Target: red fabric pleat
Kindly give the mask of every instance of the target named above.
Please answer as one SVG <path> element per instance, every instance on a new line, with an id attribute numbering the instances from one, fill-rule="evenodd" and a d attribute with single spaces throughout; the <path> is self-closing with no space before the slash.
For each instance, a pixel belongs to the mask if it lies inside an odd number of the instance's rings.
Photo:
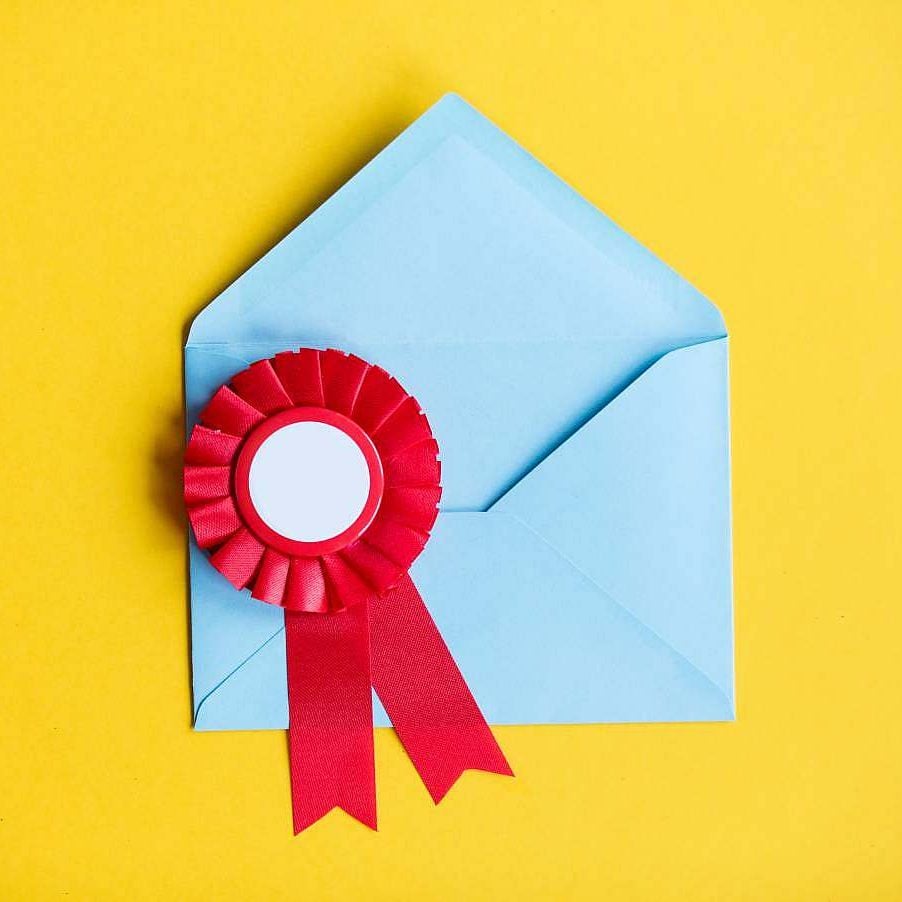
<path id="1" fill-rule="evenodd" d="M 416 530 L 380 516 L 376 520 L 365 535 L 365 541 L 379 550 L 383 554 L 405 569 L 409 567 L 422 550 L 428 537 L 426 532 Z"/>
<path id="2" fill-rule="evenodd" d="M 365 601 L 374 595 L 374 591 L 364 580 L 361 574 L 354 570 L 344 558 L 337 553 L 323 555 L 320 559 L 329 593 L 331 610 L 340 610 Z"/>
<path id="3" fill-rule="evenodd" d="M 232 380 L 235 391 L 246 401 L 256 409 L 268 415 L 292 407 L 292 401 L 286 392 L 269 360 L 259 360 L 245 370 L 235 375 Z"/>
<path id="4" fill-rule="evenodd" d="M 241 437 L 233 436 L 198 424 L 193 430 L 186 449 L 185 460 L 187 465 L 208 466 L 229 466 L 241 442 Z"/>
<path id="5" fill-rule="evenodd" d="M 248 529 L 242 527 L 223 545 L 215 551 L 211 557 L 211 562 L 235 588 L 241 590 L 249 584 L 253 577 L 264 553 L 264 547 Z"/>
<path id="6" fill-rule="evenodd" d="M 417 443 L 429 440 L 433 437 L 429 424 L 414 398 L 408 397 L 371 435 L 375 446 L 385 460 Z"/>
<path id="7" fill-rule="evenodd" d="M 437 486 L 440 482 L 441 470 L 438 458 L 438 444 L 432 439 L 411 446 L 384 463 L 385 481 L 386 487 L 415 486 Z"/>
<path id="8" fill-rule="evenodd" d="M 354 407 L 354 420 L 370 434 L 376 431 L 379 427 L 409 396 L 400 384 L 379 367 L 373 365 L 367 372 L 358 392 Z"/>
<path id="9" fill-rule="evenodd" d="M 400 566 L 364 540 L 359 540 L 339 552 L 346 563 L 364 579 L 370 586 L 383 586 L 395 584 L 406 569 Z"/>
<path id="10" fill-rule="evenodd" d="M 323 395 L 320 362 L 321 351 L 312 349 L 302 349 L 297 352 L 282 352 L 273 357 L 273 367 L 281 383 L 295 404 L 299 406 L 323 406 Z"/>
<path id="11" fill-rule="evenodd" d="M 327 350 L 322 354 L 321 363 L 324 405 L 346 416 L 351 415 L 360 388 L 369 366 L 365 361 L 354 355 L 346 355 L 336 350 Z"/>
<path id="12" fill-rule="evenodd" d="M 324 615 L 285 611 L 289 719 L 289 741 L 294 832 L 299 833 L 337 806 L 375 831 L 377 825 L 367 604 L 359 604 L 339 613 Z"/>
<path id="13" fill-rule="evenodd" d="M 266 548 L 253 584 L 252 597 L 273 605 L 280 605 L 282 602 L 289 570 L 290 558 L 275 549 Z"/>
<path id="14" fill-rule="evenodd" d="M 199 548 L 211 548 L 221 543 L 236 532 L 243 526 L 232 498 L 229 496 L 188 509 L 188 516 Z"/>
<path id="15" fill-rule="evenodd" d="M 313 558 L 295 557 L 291 561 L 282 604 L 289 610 L 313 613 L 326 613 L 329 609 L 329 602 L 325 579 L 319 559 Z"/>
<path id="16" fill-rule="evenodd" d="M 227 466 L 205 466 L 185 465 L 183 473 L 183 490 L 186 504 L 191 505 L 201 503 L 212 499 L 223 498 L 230 494 L 231 478 L 231 469 Z"/>
<path id="17" fill-rule="evenodd" d="M 412 528 L 425 532 L 430 532 L 437 516 L 437 506 L 442 490 L 436 486 L 421 488 L 385 488 L 379 514 L 379 517 L 388 520 L 396 520 Z"/>
<path id="18" fill-rule="evenodd" d="M 438 804 L 465 770 L 472 769 L 513 776 L 512 770 L 478 707 L 411 578 L 406 575 L 397 587 L 369 603 L 372 682 L 398 736 L 434 801 Z"/>
<path id="19" fill-rule="evenodd" d="M 265 418 L 263 414 L 242 398 L 227 386 L 222 386 L 217 391 L 202 412 L 200 417 L 202 424 L 213 429 L 217 429 L 234 436 L 242 436 Z"/>

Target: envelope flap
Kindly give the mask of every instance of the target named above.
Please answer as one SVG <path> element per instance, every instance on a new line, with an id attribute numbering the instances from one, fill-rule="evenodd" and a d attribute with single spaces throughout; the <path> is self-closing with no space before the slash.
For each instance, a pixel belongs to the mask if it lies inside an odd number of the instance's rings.
<path id="1" fill-rule="evenodd" d="M 347 345 L 359 341 L 480 341 L 488 337 L 511 341 L 638 336 L 696 339 L 724 333 L 720 314 L 703 296 L 461 99 L 449 94 L 422 116 L 340 190 L 200 313 L 191 327 L 189 344 L 279 341 L 286 345 L 310 341 Z"/>
<path id="2" fill-rule="evenodd" d="M 487 513 L 447 513 L 440 515 L 433 538 L 413 569 L 414 578 L 445 640 L 486 718 L 493 724 L 684 721 L 723 721 L 733 719 L 731 702 L 697 667 L 645 626 L 515 517 L 494 511 Z M 195 727 L 200 730 L 284 729 L 288 726 L 284 633 L 280 630 L 210 692 L 198 705 Z M 389 726 L 389 719 L 374 697 L 374 725 Z"/>
<path id="3" fill-rule="evenodd" d="M 694 664 L 732 699 L 733 687 L 727 369 L 727 339 L 721 339 L 674 351 L 662 358 L 503 497 L 492 509 L 516 516 L 641 621 Z"/>
<path id="4" fill-rule="evenodd" d="M 205 696 L 195 700 L 194 728 L 202 731 L 233 730 L 286 729 L 288 724 L 288 715 L 284 629 L 280 630 L 263 644 Z"/>
<path id="5" fill-rule="evenodd" d="M 484 513 L 451 513 L 440 515 L 433 538 L 413 568 L 413 577 L 489 723 L 570 723 L 680 721 L 724 721 L 733 719 L 731 700 L 697 666 L 656 634 L 516 517 L 494 510 Z"/>

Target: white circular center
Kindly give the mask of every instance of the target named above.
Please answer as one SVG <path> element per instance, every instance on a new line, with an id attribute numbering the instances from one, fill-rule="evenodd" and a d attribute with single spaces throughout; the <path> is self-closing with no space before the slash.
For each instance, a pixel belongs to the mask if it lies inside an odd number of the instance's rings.
<path id="1" fill-rule="evenodd" d="M 249 469 L 249 494 L 254 507 L 261 518 L 273 531 L 291 540 L 305 542 L 317 542 L 337 536 L 353 524 L 364 509 L 370 490 L 370 475 L 366 459 L 357 444 L 342 430 L 324 423 L 311 421 L 290 424 L 279 429 L 263 441 L 252 460 Z"/>

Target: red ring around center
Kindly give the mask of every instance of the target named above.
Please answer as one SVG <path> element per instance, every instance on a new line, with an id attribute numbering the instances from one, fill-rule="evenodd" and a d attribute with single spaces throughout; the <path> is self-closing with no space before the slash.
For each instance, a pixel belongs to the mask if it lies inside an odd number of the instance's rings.
<path id="1" fill-rule="evenodd" d="M 381 502 L 384 486 L 384 476 L 381 460 L 371 439 L 363 429 L 349 418 L 333 410 L 317 407 L 297 407 L 280 412 L 266 419 L 251 432 L 240 449 L 234 472 L 234 488 L 236 503 L 240 514 L 248 526 L 264 544 L 290 555 L 312 557 L 337 551 L 359 538 L 372 522 Z M 267 525 L 254 506 L 250 495 L 249 478 L 251 464 L 256 453 L 266 439 L 283 427 L 299 422 L 318 422 L 340 429 L 355 443 L 363 455 L 369 471 L 370 481 L 369 494 L 362 510 L 354 522 L 338 535 L 312 542 L 294 540 L 280 534 Z"/>

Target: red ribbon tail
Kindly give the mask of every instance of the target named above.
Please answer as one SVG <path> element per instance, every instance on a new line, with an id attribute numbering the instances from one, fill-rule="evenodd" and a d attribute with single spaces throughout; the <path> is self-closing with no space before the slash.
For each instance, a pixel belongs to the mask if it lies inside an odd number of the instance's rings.
<path id="1" fill-rule="evenodd" d="M 476 703 L 412 580 L 407 575 L 397 587 L 371 601 L 369 613 L 372 642 L 372 675 L 373 685 L 390 718 L 400 740 L 436 804 L 440 802 L 465 770 L 478 770 L 513 776 L 513 772 Z"/>
<path id="2" fill-rule="evenodd" d="M 361 603 L 341 612 L 327 615 L 285 611 L 289 720 L 289 743 L 294 833 L 298 834 L 337 806 L 373 830 L 377 829 L 368 617 L 366 603 Z"/>

